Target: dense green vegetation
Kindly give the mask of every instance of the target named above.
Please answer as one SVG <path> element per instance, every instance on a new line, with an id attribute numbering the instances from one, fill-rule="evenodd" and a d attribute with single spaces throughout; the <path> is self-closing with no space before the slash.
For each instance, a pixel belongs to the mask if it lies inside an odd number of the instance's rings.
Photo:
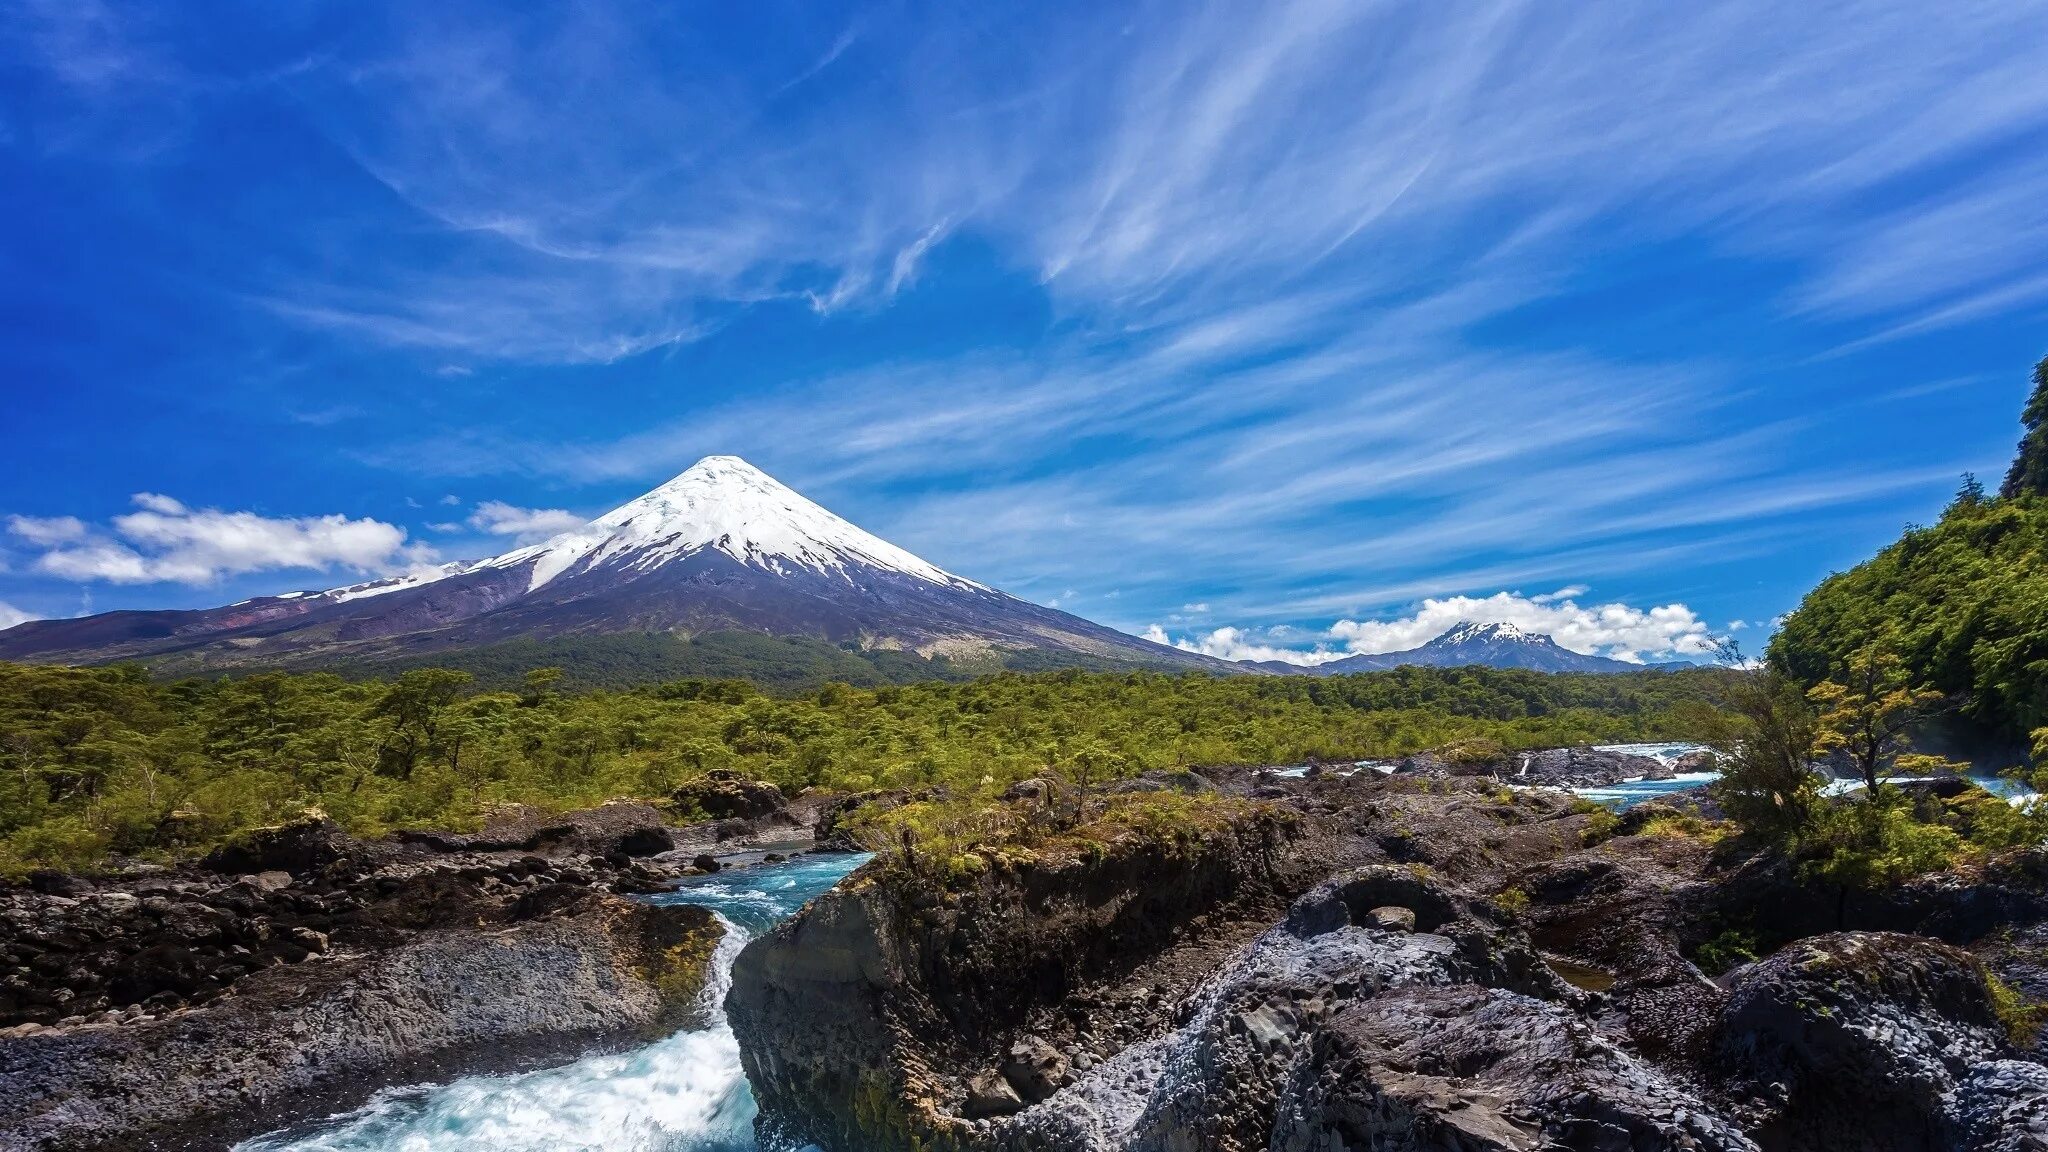
<path id="1" fill-rule="evenodd" d="M 2048 725 L 2048 359 L 2035 368 L 2035 388 L 2022 417 L 2026 430 L 2017 459 L 1996 499 L 1971 478 L 1933 527 L 1914 527 L 1871 560 L 1822 582 L 1786 620 L 1768 652 L 1773 664 L 1806 686 L 1844 679 L 1859 661 L 1897 659 L 1909 689 L 1939 697 L 1957 735 L 1994 749 L 2025 749 L 2034 731 Z"/>
<path id="2" fill-rule="evenodd" d="M 620 689 L 686 678 L 746 679 L 775 694 L 809 693 L 834 682 L 866 687 L 936 680 L 962 681 L 1002 671 L 1033 672 L 1080 665 L 1096 671 L 1128 671 L 1140 666 L 1129 661 L 1078 659 L 1070 654 L 1023 651 L 991 654 L 982 658 L 925 657 L 912 652 L 834 644 L 808 637 L 780 637 L 744 631 L 717 631 L 692 636 L 655 632 L 517 638 L 481 647 L 343 658 L 310 657 L 297 670 L 331 671 L 353 680 L 389 679 L 409 670 L 436 667 L 468 672 L 480 690 L 516 690 L 529 668 L 560 668 L 565 690 Z M 185 674 L 219 674 L 213 666 L 186 666 L 175 656 L 151 663 L 152 671 L 162 678 Z"/>
<path id="3" fill-rule="evenodd" d="M 1859 655 L 1875 649 L 1901 658 L 1912 686 L 1942 695 L 1969 734 L 2006 746 L 2023 746 L 2029 732 L 2048 724 L 2048 497 L 1984 498 L 1972 490 L 1957 499 L 1934 527 L 1913 529 L 1870 561 L 1823 581 L 1785 622 L 1769 652 L 1773 662 L 1807 685 L 1840 677 Z"/>
<path id="4" fill-rule="evenodd" d="M 1916 876 L 1983 861 L 1998 852 L 2040 843 L 2048 834 L 2048 807 L 2038 800 L 2017 806 L 1972 784 L 1949 794 L 1897 784 L 1897 777 L 1960 767 L 1913 751 L 1910 725 L 1924 703 L 1921 694 L 1907 687 L 1896 661 L 1857 658 L 1844 679 L 1825 681 L 1806 691 L 1782 670 L 1768 666 L 1740 675 L 1727 689 L 1728 729 L 1718 735 L 1724 776 L 1712 786 L 1716 798 L 1750 844 L 1783 853 L 1809 878 L 1844 890 L 1882 888 Z M 1863 779 L 1863 789 L 1844 796 L 1824 796 L 1814 757 L 1838 752 Z"/>
<path id="5" fill-rule="evenodd" d="M 565 690 L 615 689 L 688 678 L 747 679 L 774 693 L 812 692 L 832 681 L 867 687 L 935 679 L 964 680 L 977 674 L 1000 670 L 1000 666 L 958 667 L 945 657 L 925 658 L 913 652 L 844 648 L 816 639 L 723 630 L 690 638 L 670 633 L 630 633 L 542 638 L 523 637 L 477 648 L 329 664 L 321 668 L 354 679 L 387 679 L 417 668 L 438 667 L 468 672 L 483 691 L 517 689 L 529 668 L 561 668 Z"/>
<path id="6" fill-rule="evenodd" d="M 849 789 L 938 782 L 972 792 L 1047 773 L 1093 781 L 1155 768 L 1393 756 L 1467 737 L 1487 737 L 1515 747 L 1687 737 L 1711 726 L 1728 674 L 1713 668 L 1616 676 L 1419 668 L 1328 679 L 1187 676 L 1069 671 L 867 687 L 835 683 L 804 694 L 775 697 L 742 680 L 681 679 L 631 691 L 566 692 L 553 669 L 530 673 L 517 691 L 479 691 L 465 671 L 419 668 L 382 681 L 352 681 L 331 673 L 277 673 L 164 683 L 133 667 L 87 668 L 0 665 L 0 870 L 86 865 L 110 853 L 163 858 L 200 851 L 239 831 L 318 808 L 361 834 L 408 826 L 464 827 L 505 802 L 568 808 L 622 796 L 657 798 L 713 768 L 732 767 L 792 789 L 816 786 Z"/>
<path id="7" fill-rule="evenodd" d="M 1786 852 L 1812 877 L 1842 887 L 1878 887 L 2048 838 L 2048 805 L 2038 799 L 2017 807 L 1974 787 L 1948 798 L 1891 784 L 1894 778 L 1953 770 L 1960 764 L 1919 750 L 1929 744 L 2016 762 L 2038 794 L 2048 782 L 2039 767 L 2048 746 L 2048 426 L 2048 359 L 2036 366 L 2018 456 L 1995 499 L 1970 477 L 1934 527 L 1913 527 L 1874 558 L 1819 585 L 1781 626 L 1764 667 L 1732 683 L 1727 699 L 1735 721 L 1724 739 L 1726 774 L 1716 786 L 1717 798 L 1748 835 Z M 1820 757 L 1864 783 L 1853 799 L 1826 800 L 1811 764 Z M 2032 748 L 2033 768 L 2014 754 Z"/>

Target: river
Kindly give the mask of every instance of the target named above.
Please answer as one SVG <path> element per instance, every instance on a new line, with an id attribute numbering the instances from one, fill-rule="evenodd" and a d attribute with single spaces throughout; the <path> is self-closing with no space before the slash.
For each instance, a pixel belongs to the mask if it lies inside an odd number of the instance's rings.
<path id="1" fill-rule="evenodd" d="M 682 1032 L 635 1050 L 593 1056 L 562 1066 L 511 1075 L 467 1077 L 450 1083 L 385 1090 L 354 1112 L 260 1136 L 237 1146 L 236 1152 L 744 1152 L 755 1148 L 752 1124 L 756 1108 L 740 1065 L 738 1045 L 721 1011 L 734 960 L 745 943 L 835 884 L 869 857 L 842 854 L 803 856 L 785 863 L 763 864 L 687 880 L 674 892 L 645 898 L 656 903 L 694 903 L 714 910 L 728 925 L 706 994 L 718 1006 L 706 1029 Z"/>

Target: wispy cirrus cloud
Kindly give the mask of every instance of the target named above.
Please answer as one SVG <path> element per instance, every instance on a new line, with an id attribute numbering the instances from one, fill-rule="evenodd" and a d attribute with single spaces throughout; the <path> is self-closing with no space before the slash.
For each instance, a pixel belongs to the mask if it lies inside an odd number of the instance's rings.
<path id="1" fill-rule="evenodd" d="M 1857 443 L 1828 426 L 1869 390 L 1795 380 L 1792 365 L 1990 318 L 2039 314 L 2048 172 L 2035 146 L 2048 130 L 2048 14 L 2019 3 L 1963 3 L 1935 15 L 1895 5 L 1661 7 L 1373 4 L 1296 0 L 1232 9 L 1156 4 L 931 11 L 775 9 L 759 25 L 629 0 L 507 11 L 460 1 L 389 8 L 347 37 L 300 44 L 224 79 L 130 11 L 82 6 L 89 18 L 32 44 L 73 105 L 132 111 L 112 85 L 87 83 L 106 44 L 147 65 L 160 104 L 204 102 L 228 80 L 275 95 L 264 111 L 319 134 L 319 188 L 349 185 L 353 200 L 309 203 L 285 238 L 214 285 L 282 337 L 419 360 L 447 401 L 338 449 L 391 469 L 505 479 L 509 510 L 630 494 L 712 452 L 736 452 L 949 567 L 1069 604 L 1119 588 L 1130 628 L 1199 600 L 1247 635 L 1290 620 L 1312 632 L 1419 601 L 1666 572 L 1670 581 L 1762 553 L 1804 573 L 1817 531 L 1866 545 L 1979 455 L 1974 444 Z M 1043 314 L 968 353 L 919 331 L 876 339 L 856 321 L 914 301 L 960 253 L 1026 287 Z M 725 339 L 789 371 L 739 387 L 690 356 Z M 525 419 L 516 369 L 581 374 Z M 774 360 L 788 331 L 851 352 Z"/>
<path id="2" fill-rule="evenodd" d="M 1583 244 L 1704 232 L 1737 250 L 1769 250 L 1794 266 L 1787 306 L 1915 319 L 2021 286 L 2044 243 L 2039 196 L 2048 178 L 2025 144 L 2048 123 L 2048 96 L 2034 80 L 2048 21 L 2025 4 L 1957 4 L 1937 20 L 1893 5 L 1795 6 L 1743 3 L 1696 9 L 1489 5 L 1462 9 L 1289 0 L 1248 10 L 1143 4 L 1072 12 L 862 13 L 858 25 L 800 19 L 734 53 L 681 11 L 622 1 L 518 13 L 465 3 L 395 10 L 382 32 L 279 63 L 270 76 L 365 175 L 448 237 L 394 266 L 388 250 L 353 257 L 343 219 L 313 266 L 258 293 L 281 317 L 358 337 L 520 361 L 605 362 L 714 331 L 720 306 L 792 299 L 828 311 L 890 298 L 946 237 L 975 236 L 1031 268 L 1073 315 L 1120 327 L 1191 319 L 1307 283 L 1337 284 L 1326 323 L 1415 292 L 1495 276 L 1534 281 Z M 40 5 L 45 60 L 83 82 L 136 64 L 141 49 L 134 18 L 51 16 L 63 6 Z M 214 78 L 166 61 L 149 67 L 195 90 Z M 1920 180 L 1940 162 L 1997 179 Z"/>

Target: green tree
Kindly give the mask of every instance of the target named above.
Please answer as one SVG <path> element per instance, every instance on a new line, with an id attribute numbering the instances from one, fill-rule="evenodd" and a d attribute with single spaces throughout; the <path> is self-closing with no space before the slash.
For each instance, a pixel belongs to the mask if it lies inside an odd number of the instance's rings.
<path id="1" fill-rule="evenodd" d="M 469 673 L 444 669 L 420 669 L 401 674 L 370 713 L 389 720 L 392 726 L 379 754 L 379 769 L 400 779 L 410 779 L 423 758 L 441 754 L 444 734 L 441 726 L 446 710 L 473 678 Z"/>
<path id="2" fill-rule="evenodd" d="M 1732 643 L 1724 648 L 1724 659 L 1739 671 L 1728 695 L 1728 721 L 1709 727 L 1710 721 L 1701 720 L 1724 773 L 1711 788 L 1716 799 L 1740 827 L 1771 842 L 1788 843 L 1811 825 L 1821 782 L 1808 763 L 1819 734 L 1816 716 L 1797 683 L 1769 665 L 1747 669 Z"/>
<path id="3" fill-rule="evenodd" d="M 1814 751 L 1824 755 L 1838 752 L 1845 756 L 1866 784 L 1868 800 L 1876 801 L 1882 779 L 1895 768 L 1917 773 L 1957 767 L 1945 758 L 1912 754 L 1913 732 L 1945 704 L 1941 692 L 1913 687 L 1904 660 L 1887 649 L 1871 646 L 1853 655 L 1833 678 L 1811 688 L 1807 694 L 1817 712 Z"/>
<path id="4" fill-rule="evenodd" d="M 531 668 L 523 675 L 524 690 L 520 703 L 528 707 L 535 707 L 545 702 L 553 692 L 563 676 L 563 670 L 557 667 Z"/>
<path id="5" fill-rule="evenodd" d="M 2048 357 L 2044 357 L 2034 368 L 2032 390 L 2022 414 L 2022 423 L 2025 430 L 2014 460 L 2001 488 L 2001 495 L 2008 498 L 2026 495 L 2048 495 Z"/>

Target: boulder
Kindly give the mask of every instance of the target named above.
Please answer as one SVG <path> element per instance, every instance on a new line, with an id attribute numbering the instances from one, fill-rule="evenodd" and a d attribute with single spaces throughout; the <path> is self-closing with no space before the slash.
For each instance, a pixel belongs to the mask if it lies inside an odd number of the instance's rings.
<path id="1" fill-rule="evenodd" d="M 1719 759 L 1713 751 L 1702 749 L 1685 753 L 1676 758 L 1670 767 L 1674 774 L 1695 774 L 1719 770 Z"/>
<path id="2" fill-rule="evenodd" d="M 2003 1059 L 1976 1065 L 1943 1101 L 1948 1145 L 1957 1152 L 2040 1152 L 2048 1147 L 2048 1068 L 2034 1061 Z"/>
<path id="3" fill-rule="evenodd" d="M 216 849 L 204 858 L 202 866 L 215 872 L 237 874 L 282 872 L 297 876 L 312 875 L 349 856 L 358 844 L 334 822 L 322 816 L 313 816 L 285 825 L 248 831 L 233 842 Z"/>
<path id="4" fill-rule="evenodd" d="M 1563 788 L 1608 786 L 1634 779 L 1669 779 L 1674 775 L 1673 768 L 1654 758 L 1587 747 L 1542 750 L 1529 755 L 1513 777 L 1517 783 Z"/>
<path id="5" fill-rule="evenodd" d="M 1123 1149 L 1142 1152 L 1267 1148 L 1292 1070 L 1306 1060 L 1332 1017 L 1401 989 L 1476 983 L 1550 1001 L 1575 1002 L 1579 996 L 1544 966 L 1518 930 L 1485 917 L 1486 909 L 1402 868 L 1368 868 L 1327 882 L 1296 901 L 1286 923 L 1265 933 L 1222 966 L 1183 1012 L 1185 1023 L 1152 1043 L 1134 1046 L 1076 1076 L 1074 1085 L 1009 1121 L 982 1146 L 1068 1150 Z M 1356 898 L 1368 912 L 1396 889 L 1404 891 L 1403 910 L 1420 910 L 1423 932 L 1386 932 L 1351 923 L 1344 897 Z M 1318 1151 L 1342 1143 L 1312 1143 Z"/>
<path id="6" fill-rule="evenodd" d="M 1175 792 L 1192 795 L 1218 792 L 1217 786 L 1205 777 L 1192 771 L 1149 771 L 1138 776 L 1114 781 L 1104 786 L 1104 791 L 1112 793 L 1155 792 Z"/>
<path id="7" fill-rule="evenodd" d="M 657 906 L 581 890 L 582 903 L 564 916 L 430 932 L 392 948 L 343 959 L 268 967 L 240 979 L 233 993 L 196 1008 L 151 1018 L 159 1002 L 121 1023 L 44 1028 L 0 1040 L 0 1148 L 56 1152 L 227 1147 L 246 1137 L 305 1118 L 356 1108 L 385 1086 L 569 1059 L 596 1046 L 633 1044 L 702 1022 L 711 958 L 723 929 L 706 909 L 683 905 Z M 187 951 L 152 957 L 149 970 L 161 981 L 185 980 L 192 972 Z M 294 934 L 289 945 L 301 959 L 324 942 L 316 935 Z"/>
<path id="8" fill-rule="evenodd" d="M 1004 800 L 1012 802 L 1023 800 L 1043 800 L 1058 793 L 1063 785 L 1054 777 L 1031 777 L 1017 782 L 1009 786 L 1002 795 Z"/>
<path id="9" fill-rule="evenodd" d="M 523 852 L 556 855 L 626 856 L 634 857 L 655 855 L 675 848 L 675 839 L 661 812 L 648 805 L 629 801 L 614 801 L 595 808 L 556 814 L 521 805 L 504 810 L 473 835 L 422 832 L 401 833 L 401 838 L 444 852 Z"/>
<path id="10" fill-rule="evenodd" d="M 1066 1057 L 1044 1039 L 1027 1034 L 1011 1045 L 1002 1068 L 1003 1077 L 1022 1099 L 1034 1102 L 1046 1099 L 1067 1082 L 1070 1065 Z"/>
<path id="11" fill-rule="evenodd" d="M 1025 1108 L 1025 1102 L 1004 1076 L 994 1072 L 983 1072 L 968 1080 L 966 1102 L 962 1113 L 969 1119 L 980 1119 L 1013 1114 Z"/>
<path id="12" fill-rule="evenodd" d="M 682 784 L 671 795 L 671 801 L 680 810 L 700 813 L 711 819 L 752 819 L 766 816 L 785 807 L 786 801 L 782 791 L 772 783 L 747 779 L 738 773 L 723 769 L 714 769 L 703 778 Z"/>
<path id="13" fill-rule="evenodd" d="M 1369 909 L 1363 926 L 1389 931 L 1414 932 L 1417 926 L 1417 917 L 1414 910 L 1399 906 L 1382 906 Z"/>
<path id="14" fill-rule="evenodd" d="M 1974 1070 L 2006 1055 L 2006 1044 L 1981 964 L 1967 952 L 1926 938 L 1890 933 L 1839 933 L 1800 940 L 1739 972 L 1719 1024 L 1719 1064 L 1729 1072 L 1731 1096 L 1750 1102 L 1747 1127 L 1770 1134 L 1769 1144 L 1795 1149 L 1856 1148 L 1884 1152 L 1943 1147 L 1949 1130 L 1980 1130 L 1983 1093 L 1955 1095 Z"/>
<path id="15" fill-rule="evenodd" d="M 1556 1005 L 1502 990 L 1464 985 L 1449 987 L 1406 987 L 1355 1003 L 1329 1019 L 1290 1071 L 1279 1093 L 1270 1148 L 1275 1152 L 1321 1152 L 1342 1147 L 1386 1152 L 1523 1152 L 1535 1149 L 1627 1149 L 1631 1152 L 1753 1152 L 1756 1146 L 1730 1124 L 1711 1115 L 1699 1100 L 1595 1034 L 1588 1025 Z"/>
<path id="16" fill-rule="evenodd" d="M 77 897 L 92 891 L 92 884 L 82 879 L 59 871 L 39 869 L 28 873 L 27 880 L 29 888 L 38 894 L 63 897 Z"/>
<path id="17" fill-rule="evenodd" d="M 828 852 L 853 852 L 882 849 L 889 845 L 865 843 L 851 818 L 864 808 L 886 811 L 928 796 L 931 792 L 913 793 L 903 790 L 875 790 L 838 797 L 820 805 L 813 826 L 813 834 L 818 850 Z"/>

